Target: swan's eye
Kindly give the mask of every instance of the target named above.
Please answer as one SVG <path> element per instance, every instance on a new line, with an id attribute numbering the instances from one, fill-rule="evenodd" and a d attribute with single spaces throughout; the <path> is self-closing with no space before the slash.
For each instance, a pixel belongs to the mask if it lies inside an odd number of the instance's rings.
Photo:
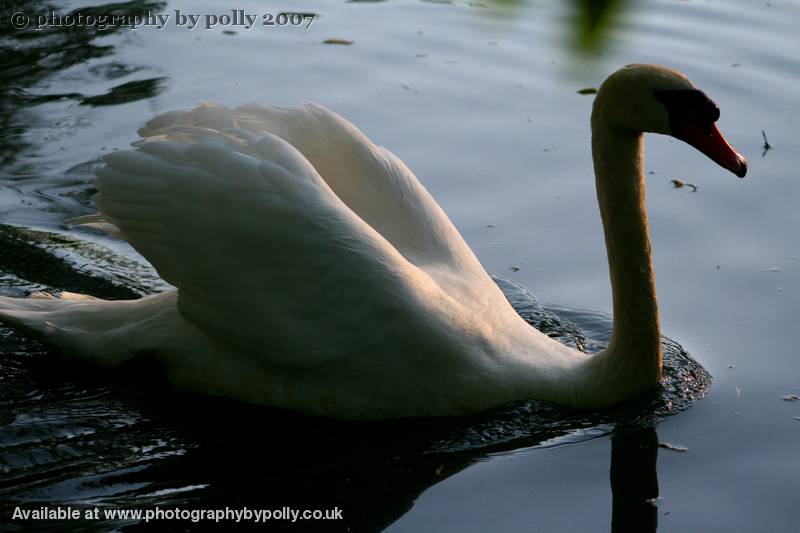
<path id="1" fill-rule="evenodd" d="M 696 122 L 707 126 L 714 123 L 719 119 L 720 113 L 719 107 L 706 94 L 699 90 L 685 89 L 687 90 L 658 90 L 654 91 L 654 95 L 657 100 L 661 101 L 666 108 L 672 123 L 679 117 L 683 120 L 690 119 Z"/>

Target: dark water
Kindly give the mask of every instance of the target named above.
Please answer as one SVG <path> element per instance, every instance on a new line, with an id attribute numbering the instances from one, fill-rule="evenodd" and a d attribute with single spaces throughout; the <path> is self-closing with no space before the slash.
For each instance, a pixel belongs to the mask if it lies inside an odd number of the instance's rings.
<path id="1" fill-rule="evenodd" d="M 0 530 L 76 530 L 76 523 L 49 524 L 6 520 L 17 505 L 210 507 L 342 507 L 346 521 L 314 524 L 312 529 L 418 531 L 791 531 L 798 530 L 800 403 L 780 399 L 800 392 L 800 355 L 795 338 L 800 250 L 797 171 L 800 65 L 796 52 L 800 8 L 795 2 L 631 1 L 601 52 L 577 57 L 567 45 L 571 10 L 547 3 L 520 3 L 498 10 L 463 2 L 306 2 L 302 10 L 320 15 L 310 28 L 213 29 L 153 28 L 12 30 L 7 23 L 8 12 L 47 13 L 49 3 L 4 3 L 2 26 L 0 223 L 35 231 L 1 230 L 2 293 L 20 295 L 30 290 L 64 289 L 120 299 L 164 288 L 151 269 L 126 246 L 87 232 L 61 229 L 63 219 L 91 212 L 92 174 L 102 153 L 127 145 L 148 116 L 210 98 L 233 104 L 254 100 L 284 104 L 310 98 L 338 111 L 405 160 L 448 212 L 489 271 L 529 288 L 540 300 L 559 304 L 540 309 L 511 284 L 503 286 L 527 319 L 592 352 L 608 338 L 608 316 L 574 309 L 610 309 L 610 295 L 588 151 L 588 115 L 592 97 L 576 93 L 628 62 L 659 62 L 682 70 L 721 105 L 720 129 L 750 160 L 750 175 L 740 182 L 678 142 L 656 137 L 648 139 L 649 201 L 663 328 L 716 377 L 711 388 L 674 343 L 666 345 L 674 371 L 665 391 L 603 414 L 575 414 L 533 401 L 470 419 L 359 425 L 335 423 L 170 392 L 147 360 L 110 374 L 64 362 L 35 343 L 3 328 L 0 366 Z M 60 13 L 91 7 L 95 14 L 184 13 L 222 13 L 217 3 L 67 3 L 56 5 Z M 149 524 L 124 521 L 81 525 L 95 530 L 186 530 L 211 526 L 182 521 Z M 234 7 L 258 14 L 279 12 L 285 6 L 247 1 Z M 352 45 L 325 45 L 329 38 L 353 40 Z M 659 442 L 685 446 L 688 452 L 658 447 Z M 699 186 L 673 189 L 672 178 Z M 763 155 L 763 129 L 773 147 Z"/>
<path id="2" fill-rule="evenodd" d="M 612 434 L 612 490 L 616 491 L 613 520 L 617 531 L 642 531 L 641 523 L 655 520 L 656 506 L 645 501 L 658 496 L 655 466 L 658 441 L 654 427 L 660 419 L 682 412 L 704 396 L 711 379 L 675 342 L 664 339 L 665 375 L 660 388 L 623 406 L 596 413 L 573 411 L 540 401 L 521 402 L 476 416 L 441 420 L 413 420 L 378 423 L 345 423 L 302 416 L 278 410 L 172 392 L 155 362 L 139 360 L 110 372 L 62 360 L 39 344 L 4 327 L 0 369 L 4 377 L 2 391 L 3 430 L 0 434 L 0 462 L 4 475 L 0 487 L 3 516 L 13 516 L 15 508 L 36 509 L 42 506 L 86 508 L 265 508 L 279 503 L 300 508 L 342 508 L 347 516 L 342 522 L 312 526 L 354 531 L 379 531 L 402 516 L 424 490 L 477 462 L 505 452 L 576 444 Z M 23 276 L 38 280 L 37 288 L 59 287 L 90 292 L 105 298 L 136 297 L 134 292 L 72 268 L 77 254 L 86 254 L 93 246 L 43 234 L 6 229 L 2 234 L 5 273 L 18 279 L 16 291 L 24 290 Z M 510 281 L 497 280 L 515 307 L 534 326 L 563 342 L 590 353 L 601 349 L 610 337 L 611 322 L 608 316 L 592 312 L 543 308 L 527 291 Z M 8 530 L 73 531 L 76 527 L 175 530 L 209 527 L 208 523 L 113 521 L 11 521 Z M 287 523 L 270 524 L 270 529 L 293 529 Z"/>

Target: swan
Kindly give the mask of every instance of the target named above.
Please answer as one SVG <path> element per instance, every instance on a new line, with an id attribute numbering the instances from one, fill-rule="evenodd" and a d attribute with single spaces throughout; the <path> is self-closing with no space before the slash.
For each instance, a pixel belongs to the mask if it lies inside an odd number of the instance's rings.
<path id="1" fill-rule="evenodd" d="M 557 342 L 529 325 L 516 313 L 441 208 L 403 162 L 387 150 L 376 145 L 347 120 L 315 103 L 284 107 L 251 104 L 234 108 L 206 102 L 192 110 L 167 112 L 146 123 L 132 149 L 108 154 L 96 178 L 98 214 L 79 218 L 76 223 L 97 227 L 128 241 L 175 288 L 136 300 L 108 301 L 77 294 L 0 299 L 0 320 L 33 334 L 69 355 L 112 367 L 141 353 L 152 353 L 162 362 L 173 385 L 181 388 L 333 418 L 364 419 L 469 414 L 522 398 L 546 400 L 577 408 L 601 408 L 633 397 L 657 384 L 661 374 L 660 330 L 645 202 L 643 132 L 667 134 L 686 142 L 741 178 L 748 165 L 716 129 L 720 109 L 683 74 L 663 66 L 636 64 L 621 68 L 606 79 L 596 95 L 591 116 L 592 150 L 613 295 L 613 333 L 608 347 L 592 357 Z"/>

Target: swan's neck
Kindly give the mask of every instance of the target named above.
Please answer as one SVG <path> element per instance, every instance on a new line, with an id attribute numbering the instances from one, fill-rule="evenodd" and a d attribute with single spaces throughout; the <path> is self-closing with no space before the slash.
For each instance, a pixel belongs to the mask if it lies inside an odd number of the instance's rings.
<path id="1" fill-rule="evenodd" d="M 613 297 L 613 334 L 609 346 L 597 359 L 604 369 L 601 373 L 606 386 L 615 389 L 645 389 L 656 383 L 661 374 L 661 351 L 659 322 L 646 209 L 645 185 L 643 167 L 643 134 L 612 128 L 600 114 L 592 117 L 592 146 L 598 199 L 606 243 Z M 631 391 L 618 390 L 624 394 Z"/>

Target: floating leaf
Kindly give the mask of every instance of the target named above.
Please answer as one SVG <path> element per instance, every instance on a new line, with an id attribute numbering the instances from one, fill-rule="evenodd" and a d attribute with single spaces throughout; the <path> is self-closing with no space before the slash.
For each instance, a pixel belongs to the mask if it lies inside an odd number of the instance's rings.
<path id="1" fill-rule="evenodd" d="M 697 185 L 679 180 L 680 179 L 675 179 L 671 180 L 671 182 L 676 189 L 684 187 L 687 187 L 693 190 L 691 191 L 696 193 L 699 188 Z"/>
<path id="2" fill-rule="evenodd" d="M 664 442 L 659 443 L 659 447 L 665 449 L 672 451 L 681 452 L 687 452 L 689 451 L 688 447 L 683 446 Z"/>
<path id="3" fill-rule="evenodd" d="M 346 39 L 336 38 L 330 38 L 326 39 L 322 42 L 323 44 L 342 45 L 351 45 L 355 42 L 354 41 Z"/>

